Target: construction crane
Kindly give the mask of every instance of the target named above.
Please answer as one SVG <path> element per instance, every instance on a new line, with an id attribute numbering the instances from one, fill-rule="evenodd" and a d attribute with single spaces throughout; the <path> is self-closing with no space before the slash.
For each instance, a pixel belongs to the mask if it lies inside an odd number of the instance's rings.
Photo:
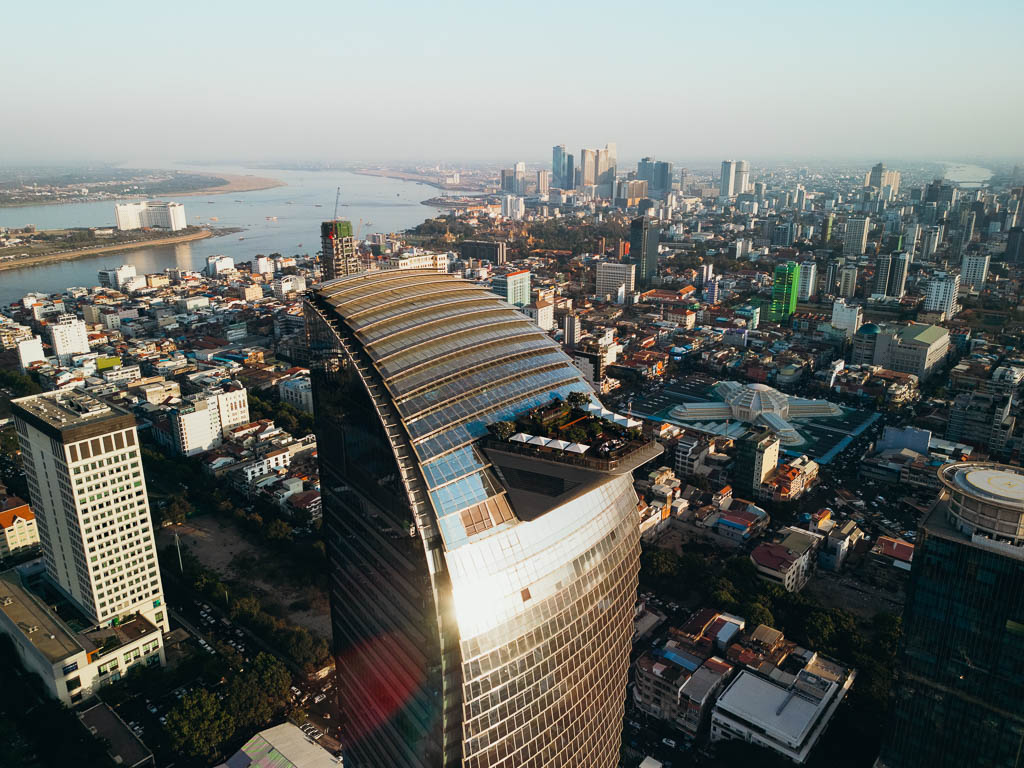
<path id="1" fill-rule="evenodd" d="M 340 186 L 338 186 L 336 192 L 336 198 L 334 208 L 333 220 L 338 220 L 338 210 L 340 199 Z"/>

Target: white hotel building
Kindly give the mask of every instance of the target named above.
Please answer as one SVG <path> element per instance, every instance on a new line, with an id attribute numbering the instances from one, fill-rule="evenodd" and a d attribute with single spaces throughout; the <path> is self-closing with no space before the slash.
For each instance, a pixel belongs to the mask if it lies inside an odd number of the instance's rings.
<path id="1" fill-rule="evenodd" d="M 186 215 L 182 203 L 158 201 L 150 201 L 116 204 L 115 209 L 117 229 L 123 231 L 151 227 L 168 229 L 172 231 L 183 229 L 187 226 Z"/>
<path id="2" fill-rule="evenodd" d="M 12 637 L 25 665 L 40 675 L 56 697 L 71 703 L 92 694 L 94 688 L 107 680 L 117 679 L 133 665 L 163 663 L 162 634 L 168 630 L 168 618 L 160 579 L 153 530 L 134 417 L 129 413 L 81 391 L 59 391 L 18 399 L 11 403 L 42 547 L 46 574 L 25 569 L 5 572 L 0 587 L 0 630 Z M 60 604 L 61 610 L 47 610 L 47 606 Z"/>

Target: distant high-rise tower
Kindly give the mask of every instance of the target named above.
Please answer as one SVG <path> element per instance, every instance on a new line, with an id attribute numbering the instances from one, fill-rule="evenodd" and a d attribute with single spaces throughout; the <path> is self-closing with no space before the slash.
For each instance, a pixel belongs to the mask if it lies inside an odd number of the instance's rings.
<path id="1" fill-rule="evenodd" d="M 986 253 L 971 253 L 963 256 L 961 267 L 961 283 L 978 291 L 982 290 L 987 280 L 990 263 L 990 255 Z"/>
<path id="2" fill-rule="evenodd" d="M 547 170 L 539 170 L 537 173 L 536 186 L 537 184 L 537 194 L 543 195 L 549 193 L 550 188 L 551 172 Z"/>
<path id="3" fill-rule="evenodd" d="M 576 178 L 577 170 L 575 167 L 575 158 L 573 154 L 570 153 L 565 156 L 566 166 L 566 171 L 563 179 L 564 189 L 570 190 L 575 189 L 577 185 Z"/>
<path id="4" fill-rule="evenodd" d="M 662 452 L 657 442 L 642 443 L 613 462 L 527 448 L 489 436 L 488 426 L 515 418 L 538 406 L 567 402 L 577 392 L 597 406 L 596 396 L 558 345 L 524 315 L 473 283 L 431 271 L 370 271 L 321 287 L 306 303 L 323 507 L 323 535 L 328 559 L 333 637 L 344 764 L 364 768 L 493 768 L 519 766 L 614 768 L 619 764 L 641 541 L 631 469 Z"/>
<path id="5" fill-rule="evenodd" d="M 568 189 L 572 188 L 572 183 L 567 180 L 567 154 L 565 144 L 559 144 L 552 147 L 552 158 L 551 183 L 553 187 L 561 189 Z"/>
<path id="6" fill-rule="evenodd" d="M 869 216 L 855 216 L 847 220 L 843 246 L 843 252 L 844 256 L 857 256 L 862 255 L 866 252 L 867 239 L 871 224 Z"/>
<path id="7" fill-rule="evenodd" d="M 720 196 L 732 198 L 735 194 L 735 183 L 736 161 L 728 160 L 722 162 L 721 167 L 720 192 Z"/>
<path id="8" fill-rule="evenodd" d="M 797 297 L 798 301 L 807 301 L 814 297 L 817 291 L 817 266 L 815 260 L 808 260 L 800 263 L 799 270 L 799 279 Z"/>
<path id="9" fill-rule="evenodd" d="M 903 298 L 911 260 L 910 254 L 906 252 L 902 252 L 894 254 L 891 262 L 886 292 L 886 295 L 895 298 Z"/>
<path id="10" fill-rule="evenodd" d="M 1004 258 L 1007 263 L 1016 264 L 1024 263 L 1024 228 L 1018 227 L 1014 227 L 1009 230 Z"/>
<path id="11" fill-rule="evenodd" d="M 858 271 L 855 264 L 848 264 L 841 267 L 839 271 L 839 296 L 847 299 L 855 297 L 858 275 Z"/>
<path id="12" fill-rule="evenodd" d="M 749 167 L 749 163 L 744 160 L 735 161 L 734 182 L 734 193 L 738 195 L 747 193 L 750 188 L 749 175 L 750 177 Z"/>
<path id="13" fill-rule="evenodd" d="M 891 195 L 894 196 L 898 193 L 899 189 L 901 174 L 897 171 L 887 170 L 885 164 L 880 162 L 872 168 L 865 178 L 865 187 L 873 187 L 881 191 L 888 187 L 891 189 Z"/>
<path id="14" fill-rule="evenodd" d="M 824 283 L 823 288 L 825 294 L 831 295 L 835 295 L 839 282 L 839 271 L 845 262 L 842 256 L 830 258 L 826 266 Z"/>
<path id="15" fill-rule="evenodd" d="M 791 261 L 776 266 L 774 272 L 774 280 L 768 318 L 771 322 L 782 323 L 795 311 L 796 307 L 800 274 L 800 266 L 795 262 Z"/>
<path id="16" fill-rule="evenodd" d="M 581 149 L 579 167 L 581 175 L 581 179 L 580 183 L 583 187 L 596 185 L 597 181 L 597 151 L 592 149 Z"/>
<path id="17" fill-rule="evenodd" d="M 645 216 L 632 219 L 630 230 L 630 257 L 638 265 L 637 276 L 637 283 L 639 288 L 644 289 L 649 288 L 653 278 L 657 276 L 660 230 L 654 227 L 650 218 Z"/>
<path id="18" fill-rule="evenodd" d="M 359 261 L 351 222 L 346 220 L 336 220 L 321 223 L 321 265 L 322 279 L 326 281 L 361 271 L 362 267 Z"/>
<path id="19" fill-rule="evenodd" d="M 948 320 L 957 314 L 959 310 L 958 301 L 960 281 L 960 275 L 941 272 L 936 272 L 928 282 L 923 307 L 926 312 L 942 312 Z"/>
<path id="20" fill-rule="evenodd" d="M 962 768 L 966 766 L 1009 768 L 1020 765 L 1024 740 L 1024 676 L 1021 672 L 1024 649 L 1024 472 L 1020 467 L 983 462 L 943 464 L 937 471 L 942 490 L 936 502 L 919 525 L 902 620 L 903 636 L 899 651 L 895 692 L 889 721 L 892 729 L 877 764 L 881 768 Z"/>

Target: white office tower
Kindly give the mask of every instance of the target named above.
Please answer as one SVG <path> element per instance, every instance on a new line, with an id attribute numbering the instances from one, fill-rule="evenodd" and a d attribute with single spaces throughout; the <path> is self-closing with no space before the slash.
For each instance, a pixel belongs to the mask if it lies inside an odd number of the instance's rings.
<path id="1" fill-rule="evenodd" d="M 262 256 L 257 256 L 254 262 L 254 272 L 262 274 L 274 274 L 274 262 L 272 258 L 260 255 Z"/>
<path id="2" fill-rule="evenodd" d="M 930 260 L 935 254 L 942 239 L 942 226 L 929 226 L 923 230 L 921 249 L 921 256 L 922 260 Z"/>
<path id="3" fill-rule="evenodd" d="M 732 198 L 735 194 L 735 185 L 736 161 L 728 160 L 722 162 L 721 169 L 720 192 L 720 196 Z"/>
<path id="4" fill-rule="evenodd" d="M 72 314 L 61 314 L 46 324 L 54 354 L 62 365 L 68 365 L 74 355 L 85 354 L 90 351 L 85 323 Z"/>
<path id="5" fill-rule="evenodd" d="M 832 327 L 843 331 L 848 339 L 852 339 L 854 335 L 860 327 L 862 323 L 862 310 L 860 306 L 848 304 L 844 299 L 840 298 L 833 302 L 831 324 Z"/>
<path id="6" fill-rule="evenodd" d="M 926 312 L 942 312 L 948 320 L 956 315 L 959 310 L 957 302 L 959 293 L 960 275 L 937 272 L 928 283 L 924 306 Z"/>
<path id="7" fill-rule="evenodd" d="M 32 337 L 18 341 L 17 346 L 20 370 L 23 374 L 32 363 L 45 360 L 41 337 L 37 336 Z"/>
<path id="8" fill-rule="evenodd" d="M 990 254 L 973 253 L 964 256 L 961 265 L 961 283 L 975 290 L 981 291 L 987 279 L 990 263 Z"/>
<path id="9" fill-rule="evenodd" d="M 598 262 L 596 269 L 596 287 L 595 294 L 600 300 L 609 297 L 618 297 L 621 288 L 624 295 L 631 295 L 635 289 L 635 277 L 636 263 Z"/>
<path id="10" fill-rule="evenodd" d="M 122 231 L 143 228 L 162 228 L 174 231 L 183 229 L 187 226 L 186 217 L 183 205 L 175 202 L 153 201 L 143 201 L 130 203 L 116 204 L 115 209 L 117 228 Z"/>
<path id="11" fill-rule="evenodd" d="M 843 254 L 846 256 L 854 255 L 855 256 L 863 255 L 866 251 L 867 239 L 870 228 L 870 218 L 865 216 L 863 217 L 851 217 L 846 224 L 843 247 Z"/>
<path id="12" fill-rule="evenodd" d="M 522 197 L 507 195 L 502 198 L 501 209 L 502 216 L 514 220 L 522 220 L 525 214 L 525 201 Z"/>
<path id="13" fill-rule="evenodd" d="M 919 243 L 922 227 L 916 223 L 912 223 L 907 225 L 904 231 L 902 244 L 904 248 L 909 255 L 911 264 L 913 262 L 915 252 Z"/>
<path id="14" fill-rule="evenodd" d="M 817 278 L 817 269 L 816 262 L 812 260 L 801 262 L 800 266 L 797 296 L 798 301 L 808 301 L 816 294 Z"/>
<path id="15" fill-rule="evenodd" d="M 734 191 L 736 195 L 743 194 L 749 191 L 750 187 L 749 176 L 749 162 L 741 160 L 735 161 L 734 182 Z"/>
<path id="16" fill-rule="evenodd" d="M 137 271 L 135 266 L 130 264 L 125 264 L 115 268 L 105 268 L 98 271 L 98 278 L 100 286 L 109 288 L 120 289 L 128 284 L 131 280 L 137 276 Z"/>
<path id="17" fill-rule="evenodd" d="M 569 312 L 564 319 L 564 344 L 568 347 L 573 347 L 578 344 L 583 332 L 581 318 L 577 315 Z"/>
<path id="18" fill-rule="evenodd" d="M 117 625 L 138 613 L 163 633 L 169 630 L 157 561 L 153 530 L 134 417 L 130 413 L 80 391 L 61 391 L 21 398 L 12 403 L 33 509 L 37 518 L 47 574 L 94 625 Z"/>

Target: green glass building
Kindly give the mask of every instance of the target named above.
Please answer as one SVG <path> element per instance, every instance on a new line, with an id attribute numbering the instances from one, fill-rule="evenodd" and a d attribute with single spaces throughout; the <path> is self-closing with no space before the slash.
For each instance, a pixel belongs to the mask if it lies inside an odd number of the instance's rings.
<path id="1" fill-rule="evenodd" d="M 1019 467 L 977 462 L 946 465 L 938 471 L 943 492 L 919 530 L 904 616 L 904 637 L 900 652 L 896 698 L 892 710 L 893 727 L 878 764 L 887 768 L 1016 768 L 1024 764 L 1024 471 Z"/>
<path id="2" fill-rule="evenodd" d="M 772 292 L 772 297 L 769 307 L 769 318 L 771 322 L 782 323 L 795 312 L 797 301 L 800 267 L 796 262 L 790 261 L 783 264 L 777 265 L 774 271 L 774 280 Z"/>

